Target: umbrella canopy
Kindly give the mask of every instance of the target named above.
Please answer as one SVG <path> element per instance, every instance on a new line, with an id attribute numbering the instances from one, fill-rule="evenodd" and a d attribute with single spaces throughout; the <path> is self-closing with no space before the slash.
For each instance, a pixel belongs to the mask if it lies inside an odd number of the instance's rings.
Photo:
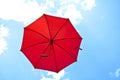
<path id="1" fill-rule="evenodd" d="M 32 23 L 24 28 L 24 32 L 23 39 L 22 43 L 21 50 L 31 63 L 34 67 L 34 68 L 46 70 L 56 72 L 58 72 L 69 65 L 76 61 L 77 61 L 78 52 L 80 48 L 79 49 L 82 40 L 81 36 L 78 33 L 73 26 L 68 18 L 63 18 L 50 15 L 44 14 L 42 16 Z"/>

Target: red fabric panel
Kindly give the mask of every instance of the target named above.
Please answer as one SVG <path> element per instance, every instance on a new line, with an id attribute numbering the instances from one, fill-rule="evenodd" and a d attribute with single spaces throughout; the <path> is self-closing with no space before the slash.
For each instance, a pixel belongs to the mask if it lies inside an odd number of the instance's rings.
<path id="1" fill-rule="evenodd" d="M 78 53 L 81 40 L 79 39 L 65 39 L 63 40 L 59 40 L 55 41 L 56 44 L 55 45 L 62 47 L 61 50 L 63 48 L 66 52 L 66 54 L 68 54 L 72 57 L 70 58 L 75 58 L 73 59 L 77 60 Z"/>
<path id="2" fill-rule="evenodd" d="M 43 53 L 46 48 L 49 44 L 47 43 L 43 44 L 39 44 L 28 48 L 22 50 L 22 51 L 24 54 L 32 64 L 36 69 L 37 67 L 37 66 L 39 62 L 39 61 L 41 58 L 41 53 Z"/>
<path id="3" fill-rule="evenodd" d="M 46 21 L 47 19 L 48 26 L 50 30 L 51 39 L 52 38 L 53 38 L 62 25 L 66 22 L 66 18 L 62 18 L 48 15 L 44 15 L 46 16 Z"/>
<path id="4" fill-rule="evenodd" d="M 62 27 L 58 33 L 55 38 L 55 41 L 57 39 L 70 38 L 80 38 L 81 40 L 81 38 L 73 26 L 69 20 L 67 20 L 67 21 Z"/>
<path id="5" fill-rule="evenodd" d="M 45 15 L 43 15 L 31 24 L 26 27 L 27 28 L 31 29 L 37 32 L 42 34 L 48 38 L 50 38 L 48 27 L 48 25 L 46 21 Z"/>
<path id="6" fill-rule="evenodd" d="M 65 52 L 67 51 L 65 51 L 61 48 L 56 45 L 54 45 L 55 57 L 57 69 L 59 71 L 66 67 L 72 63 L 76 61 L 75 59 L 71 57 L 68 53 Z"/>
<path id="7" fill-rule="evenodd" d="M 55 59 L 54 56 L 55 58 L 54 54 L 53 49 L 51 44 L 46 50 L 44 53 L 46 54 L 50 54 L 51 55 L 47 57 L 43 57 L 40 59 L 38 64 L 37 67 L 39 69 L 47 70 L 57 72 L 56 67 Z"/>
<path id="8" fill-rule="evenodd" d="M 23 39 L 22 46 L 21 50 L 22 49 L 35 45 L 42 43 L 41 44 L 49 41 L 48 40 L 48 39 L 45 38 L 39 34 L 28 29 L 24 29 L 24 34 Z"/>

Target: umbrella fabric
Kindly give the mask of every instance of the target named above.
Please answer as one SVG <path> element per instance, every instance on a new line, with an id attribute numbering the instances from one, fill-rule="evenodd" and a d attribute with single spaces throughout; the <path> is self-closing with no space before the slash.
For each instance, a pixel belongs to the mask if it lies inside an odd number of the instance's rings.
<path id="1" fill-rule="evenodd" d="M 77 60 L 78 53 L 80 48 L 79 49 L 82 40 L 81 36 L 78 33 L 73 26 L 68 18 L 63 18 L 50 15 L 44 14 L 42 16 L 29 25 L 24 28 L 23 40 L 22 43 L 21 50 L 31 63 L 34 67 L 34 68 L 39 69 L 51 71 L 56 72 L 58 72 L 74 62 L 78 61 Z"/>

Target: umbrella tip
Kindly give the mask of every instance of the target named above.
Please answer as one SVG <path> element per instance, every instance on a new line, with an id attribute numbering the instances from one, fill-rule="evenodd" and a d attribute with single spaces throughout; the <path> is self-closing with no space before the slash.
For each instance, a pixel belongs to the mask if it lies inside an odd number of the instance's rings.
<path id="1" fill-rule="evenodd" d="M 44 12 L 43 15 L 46 15 Z"/>
<path id="2" fill-rule="evenodd" d="M 78 49 L 83 50 L 81 48 Z"/>

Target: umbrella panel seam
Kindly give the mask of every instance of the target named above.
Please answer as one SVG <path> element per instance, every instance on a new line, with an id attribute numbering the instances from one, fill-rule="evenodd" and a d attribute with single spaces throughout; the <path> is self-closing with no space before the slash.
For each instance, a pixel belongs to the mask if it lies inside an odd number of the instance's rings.
<path id="1" fill-rule="evenodd" d="M 38 60 L 36 64 L 36 69 L 40 61 L 43 57 L 40 55 L 41 56 L 39 60 Z M 47 50 L 50 45 L 49 43 L 48 45 L 44 50 L 42 53 L 43 53 Z"/>
<path id="2" fill-rule="evenodd" d="M 54 44 L 56 45 L 64 51 L 70 56 L 72 56 L 70 57 L 76 61 L 76 59 L 70 54 L 72 53 L 70 53 L 62 47 L 56 43 Z"/>
<path id="3" fill-rule="evenodd" d="M 52 45 L 53 52 L 54 54 L 54 58 L 56 66 L 55 65 L 56 69 L 56 72 L 58 72 L 58 66 L 55 54 L 54 46 Z"/>
<path id="4" fill-rule="evenodd" d="M 45 44 L 49 42 L 41 42 L 34 44 L 24 48 L 21 49 L 24 50 L 31 47 L 36 46 L 40 44 Z"/>
<path id="5" fill-rule="evenodd" d="M 57 35 L 61 30 L 66 23 L 67 23 L 68 19 L 66 19 L 66 20 L 61 26 L 54 36 L 53 37 L 54 40 Z"/>
<path id="6" fill-rule="evenodd" d="M 48 38 L 42 34 L 29 28 L 26 28 L 24 29 L 32 31 L 40 35 L 46 39 L 49 40 L 49 38 Z"/>
<path id="7" fill-rule="evenodd" d="M 70 39 L 68 40 L 77 39 L 81 39 L 79 38 L 62 38 L 60 39 L 55 39 L 55 41 L 65 40 Z"/>
<path id="8" fill-rule="evenodd" d="M 46 15 L 45 14 L 45 19 L 47 23 L 48 30 L 49 32 L 50 38 L 50 40 L 52 36 L 50 30 L 48 22 Z"/>

